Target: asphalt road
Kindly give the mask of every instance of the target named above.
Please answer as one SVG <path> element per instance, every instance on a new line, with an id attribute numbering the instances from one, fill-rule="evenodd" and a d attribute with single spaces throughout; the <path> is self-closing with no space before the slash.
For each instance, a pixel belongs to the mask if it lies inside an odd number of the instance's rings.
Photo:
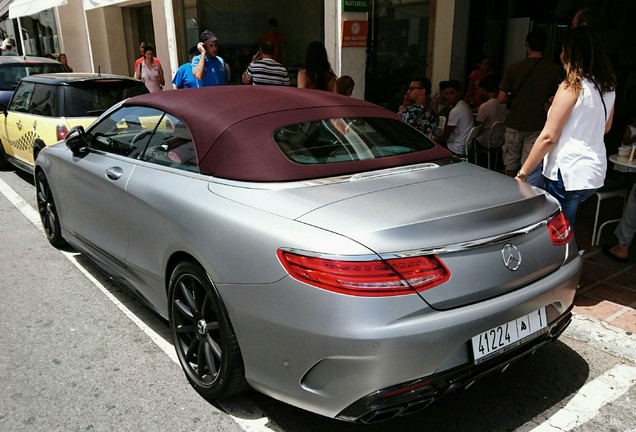
<path id="1" fill-rule="evenodd" d="M 321 431 L 564 431 L 636 431 L 636 376 L 635 353 L 621 335 L 577 320 L 561 339 L 528 358 L 514 364 L 504 373 L 490 376 L 420 412 L 392 421 L 370 425 L 348 424 L 309 413 L 254 392 L 214 405 L 199 397 L 187 382 L 178 364 L 169 337 L 166 324 L 109 281 L 72 250 L 61 252 L 50 246 L 39 229 L 35 210 L 35 190 L 30 176 L 13 171 L 0 171 L 0 327 L 0 431 Z M 615 342 L 624 349 L 610 348 Z"/>

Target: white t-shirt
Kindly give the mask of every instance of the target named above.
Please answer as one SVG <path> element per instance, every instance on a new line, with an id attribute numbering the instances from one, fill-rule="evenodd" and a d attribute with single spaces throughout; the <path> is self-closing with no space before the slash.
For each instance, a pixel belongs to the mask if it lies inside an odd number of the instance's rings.
<path id="1" fill-rule="evenodd" d="M 615 91 L 603 94 L 604 108 L 600 93 L 591 81 L 585 78 L 582 82 L 582 90 L 564 126 L 556 146 L 544 157 L 543 176 L 556 181 L 560 169 L 566 191 L 573 191 L 600 188 L 604 183 L 607 165 L 605 145 L 603 140 L 606 121 L 615 103 Z"/>
<path id="2" fill-rule="evenodd" d="M 450 112 L 448 118 L 447 125 L 455 127 L 447 141 L 447 147 L 453 152 L 457 154 L 465 154 L 465 142 L 471 129 L 474 125 L 474 121 L 471 109 L 463 100 L 460 100 Z"/>
<path id="3" fill-rule="evenodd" d="M 505 120 L 509 112 L 505 104 L 499 104 L 496 98 L 491 98 L 479 106 L 476 118 L 476 121 L 483 124 L 480 134 L 476 139 L 482 145 L 486 147 L 500 147 L 503 143 L 503 135 L 498 137 L 492 137 L 494 142 L 488 143 L 490 133 L 492 126 L 495 122 L 501 122 Z"/>

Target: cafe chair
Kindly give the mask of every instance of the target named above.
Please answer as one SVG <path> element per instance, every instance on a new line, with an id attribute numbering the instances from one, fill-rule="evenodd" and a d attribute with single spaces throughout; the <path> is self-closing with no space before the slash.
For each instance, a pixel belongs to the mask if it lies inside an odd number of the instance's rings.
<path id="1" fill-rule="evenodd" d="M 487 146 L 484 147 L 488 157 L 487 162 L 487 168 L 491 170 L 491 160 L 494 155 L 494 170 L 497 171 L 498 163 L 502 156 L 502 147 L 504 142 L 504 138 L 506 126 L 504 121 L 499 121 L 492 124 L 488 137 Z"/>
<path id="2" fill-rule="evenodd" d="M 475 139 L 480 133 L 483 126 L 482 124 L 478 124 L 480 125 L 473 126 L 470 130 L 465 142 L 465 150 L 464 154 L 459 156 L 462 159 L 467 161 L 471 155 L 475 155 L 475 163 L 476 161 L 475 140 Z"/>
<path id="3" fill-rule="evenodd" d="M 599 245 L 603 228 L 609 224 L 620 222 L 621 218 L 608 220 L 604 222 L 599 226 L 599 219 L 602 201 L 616 197 L 622 197 L 623 201 L 623 209 L 625 206 L 628 193 L 628 189 L 623 182 L 612 179 L 607 179 L 605 185 L 598 190 L 595 194 L 597 201 L 596 210 L 592 234 L 592 246 L 596 246 Z"/>

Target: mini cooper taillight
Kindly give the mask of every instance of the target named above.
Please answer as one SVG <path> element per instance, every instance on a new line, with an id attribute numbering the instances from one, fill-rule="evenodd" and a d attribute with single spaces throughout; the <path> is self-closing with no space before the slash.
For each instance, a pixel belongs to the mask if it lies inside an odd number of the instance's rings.
<path id="1" fill-rule="evenodd" d="M 60 141 L 64 139 L 68 133 L 68 130 L 66 126 L 62 124 L 60 124 L 56 126 L 56 136 L 58 141 Z"/>
<path id="2" fill-rule="evenodd" d="M 304 255 L 278 250 L 277 254 L 280 261 L 289 274 L 296 279 L 316 287 L 348 295 L 375 297 L 404 295 L 433 288 L 447 281 L 450 277 L 450 272 L 436 256 L 422 256 L 382 260 L 357 261 L 353 260 L 335 260 Z"/>
<path id="3" fill-rule="evenodd" d="M 553 245 L 557 246 L 561 246 L 567 244 L 572 240 L 573 236 L 573 229 L 564 213 L 562 211 L 550 219 L 548 222 L 548 228 Z"/>

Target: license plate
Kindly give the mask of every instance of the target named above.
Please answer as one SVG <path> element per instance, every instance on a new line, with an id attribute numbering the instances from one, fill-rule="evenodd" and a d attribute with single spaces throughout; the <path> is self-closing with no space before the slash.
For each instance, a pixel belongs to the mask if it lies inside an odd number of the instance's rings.
<path id="1" fill-rule="evenodd" d="M 472 342 L 474 357 L 474 363 L 478 364 L 517 346 L 528 340 L 545 332 L 547 327 L 547 319 L 544 307 L 529 314 L 493 328 L 473 337 Z"/>

